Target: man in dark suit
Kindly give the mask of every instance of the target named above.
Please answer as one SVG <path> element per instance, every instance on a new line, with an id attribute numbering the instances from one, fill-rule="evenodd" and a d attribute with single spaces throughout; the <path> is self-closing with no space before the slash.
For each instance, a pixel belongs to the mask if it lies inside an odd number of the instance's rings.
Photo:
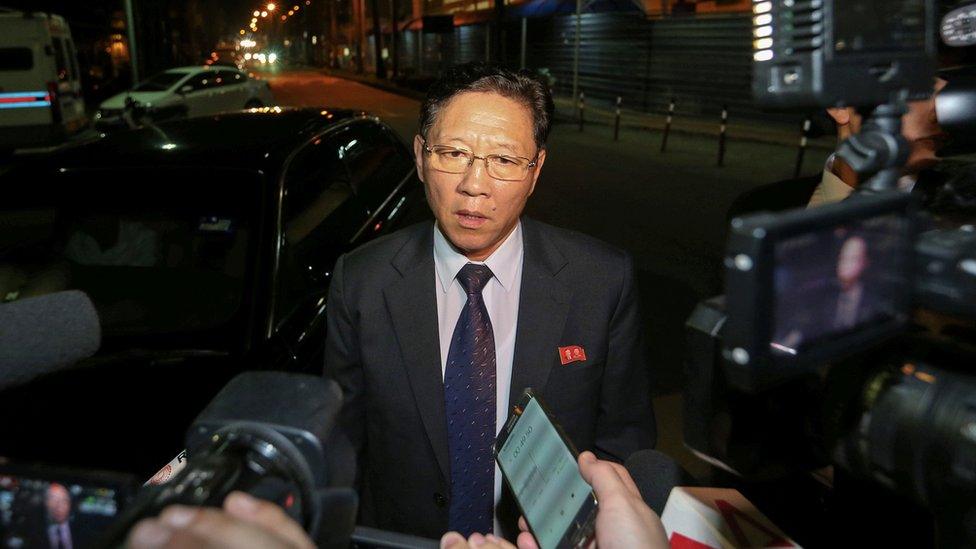
<path id="1" fill-rule="evenodd" d="M 337 263 L 329 297 L 325 374 L 336 378 L 345 392 L 342 425 L 359 452 L 360 520 L 367 525 L 436 538 L 447 531 L 512 533 L 513 514 L 492 456 L 492 442 L 524 388 L 531 387 L 544 399 L 577 448 L 620 462 L 637 450 L 654 446 L 655 438 L 632 262 L 627 254 L 589 237 L 520 217 L 544 164 L 553 104 L 546 85 L 527 75 L 475 63 L 452 68 L 431 88 L 421 110 L 420 131 L 414 140 L 417 168 L 436 220 L 409 227 L 346 255 Z"/>

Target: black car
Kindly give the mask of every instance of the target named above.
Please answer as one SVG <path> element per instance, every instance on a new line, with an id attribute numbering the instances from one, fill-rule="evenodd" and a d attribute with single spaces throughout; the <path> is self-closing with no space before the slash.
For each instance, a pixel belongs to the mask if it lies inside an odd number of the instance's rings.
<path id="1" fill-rule="evenodd" d="M 233 375 L 247 369 L 269 369 L 321 373 L 325 331 L 324 312 L 331 271 L 339 255 L 408 221 L 429 216 L 410 152 L 388 127 L 364 113 L 340 110 L 266 108 L 209 117 L 176 121 L 118 134 L 59 152 L 37 163 L 12 169 L 0 178 L 0 300 L 8 302 L 71 288 L 85 291 L 95 303 L 102 324 L 103 340 L 99 353 L 73 368 L 0 393 L 0 457 L 127 471 L 147 476 L 180 452 L 185 429 L 200 410 Z"/>

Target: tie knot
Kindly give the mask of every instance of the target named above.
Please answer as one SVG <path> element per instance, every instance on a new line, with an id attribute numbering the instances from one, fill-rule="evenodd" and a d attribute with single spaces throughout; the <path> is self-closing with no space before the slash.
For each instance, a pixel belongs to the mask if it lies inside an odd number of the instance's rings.
<path id="1" fill-rule="evenodd" d="M 493 277 L 493 273 L 487 265 L 467 263 L 459 272 L 457 277 L 460 284 L 465 290 L 467 294 L 480 294 L 482 290 L 489 280 Z"/>

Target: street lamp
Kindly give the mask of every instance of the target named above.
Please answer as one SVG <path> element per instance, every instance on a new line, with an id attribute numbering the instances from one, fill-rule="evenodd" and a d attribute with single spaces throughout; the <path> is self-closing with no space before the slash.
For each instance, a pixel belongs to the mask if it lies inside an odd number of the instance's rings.
<path id="1" fill-rule="evenodd" d="M 276 5 L 273 3 L 268 3 L 266 7 L 269 12 L 273 11 L 276 9 Z"/>
<path id="2" fill-rule="evenodd" d="M 260 15 L 261 15 L 262 18 L 266 18 L 268 14 L 268 12 L 266 11 L 262 11 Z"/>

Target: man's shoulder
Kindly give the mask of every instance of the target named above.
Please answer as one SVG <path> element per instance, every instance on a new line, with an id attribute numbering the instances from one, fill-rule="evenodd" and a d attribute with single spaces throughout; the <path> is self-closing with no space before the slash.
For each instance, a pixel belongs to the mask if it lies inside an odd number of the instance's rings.
<path id="1" fill-rule="evenodd" d="M 597 238 L 575 230 L 555 226 L 533 219 L 523 218 L 523 224 L 529 232 L 533 231 L 540 235 L 559 251 L 570 263 L 586 264 L 591 263 L 604 264 L 630 260 L 630 254 L 622 249 Z"/>
<path id="2" fill-rule="evenodd" d="M 431 221 L 423 221 L 398 230 L 363 245 L 351 251 L 343 256 L 344 265 L 346 270 L 369 269 L 374 269 L 380 264 L 388 264 L 409 245 L 415 245 L 420 241 L 431 240 L 433 225 Z"/>

